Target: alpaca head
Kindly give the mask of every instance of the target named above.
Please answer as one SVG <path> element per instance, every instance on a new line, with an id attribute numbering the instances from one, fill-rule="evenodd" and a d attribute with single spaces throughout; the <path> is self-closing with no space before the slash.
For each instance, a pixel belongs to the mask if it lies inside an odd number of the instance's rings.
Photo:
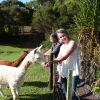
<path id="1" fill-rule="evenodd" d="M 27 59 L 29 62 L 42 64 L 42 63 L 46 62 L 43 52 L 41 51 L 42 45 L 41 46 L 34 49 L 29 53 Z"/>

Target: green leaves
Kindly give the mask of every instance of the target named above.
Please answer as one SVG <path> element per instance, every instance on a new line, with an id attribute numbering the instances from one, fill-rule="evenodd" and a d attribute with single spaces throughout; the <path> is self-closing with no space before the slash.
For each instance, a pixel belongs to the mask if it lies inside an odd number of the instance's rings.
<path id="1" fill-rule="evenodd" d="M 35 7 L 37 9 L 34 9 L 35 11 L 33 14 L 32 24 L 33 28 L 39 31 L 40 32 L 49 33 L 50 35 L 50 33 L 55 31 L 57 29 L 62 27 L 65 28 L 69 28 L 70 25 L 73 21 L 72 17 L 72 13 L 70 14 L 67 10 L 67 6 L 64 1 L 58 0 L 54 1 L 56 2 L 46 1 L 41 5 L 38 5 L 37 8 Z M 73 12 L 73 8 L 71 11 Z M 37 4 L 39 3 L 34 2 Z"/>
<path id="2" fill-rule="evenodd" d="M 99 23 L 94 24 L 96 23 L 94 22 L 98 22 L 96 20 L 97 20 L 97 16 L 100 16 L 100 15 L 98 15 L 97 11 L 97 7 L 100 6 L 99 4 L 98 6 L 98 0 L 78 0 L 78 5 L 79 9 L 78 10 L 78 14 L 74 17 L 75 21 L 76 24 L 78 28 L 86 27 L 93 28 L 97 28 L 96 25 L 97 24 Z M 100 23 L 99 19 L 98 21 Z"/>

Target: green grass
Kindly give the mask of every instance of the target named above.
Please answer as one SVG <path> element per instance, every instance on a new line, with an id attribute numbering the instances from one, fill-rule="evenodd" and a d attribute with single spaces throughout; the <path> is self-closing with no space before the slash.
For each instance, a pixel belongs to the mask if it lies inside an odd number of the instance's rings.
<path id="1" fill-rule="evenodd" d="M 22 54 L 25 49 L 17 48 L 10 46 L 1 46 L 0 44 L 0 60 L 15 60 L 22 55 Z"/>
<path id="2" fill-rule="evenodd" d="M 99 79 L 100 77 L 100 68 L 97 68 L 96 75 L 96 79 Z"/>
<path id="3" fill-rule="evenodd" d="M 52 91 L 49 90 L 48 85 L 48 69 L 46 68 L 44 68 L 37 64 L 31 64 L 28 69 L 26 75 L 24 85 L 21 87 L 20 96 L 19 95 L 20 100 L 53 100 L 53 96 Z M 0 60 L 16 60 L 22 53 L 25 48 L 17 48 L 9 46 L 0 46 Z M 6 100 L 12 100 L 12 96 L 10 90 L 10 89 L 5 86 L 4 85 L 3 89 L 5 93 L 8 97 Z M 1 97 L 0 95 L 0 100 L 5 100 Z"/>

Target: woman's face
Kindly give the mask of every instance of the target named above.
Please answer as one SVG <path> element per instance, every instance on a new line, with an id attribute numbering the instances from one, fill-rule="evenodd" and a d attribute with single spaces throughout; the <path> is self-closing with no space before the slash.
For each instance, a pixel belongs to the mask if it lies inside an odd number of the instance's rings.
<path id="1" fill-rule="evenodd" d="M 59 40 L 64 43 L 68 42 L 69 40 L 66 34 L 62 33 L 57 33 Z"/>
<path id="2" fill-rule="evenodd" d="M 56 43 L 57 41 L 54 37 L 50 37 L 50 42 L 52 43 Z"/>

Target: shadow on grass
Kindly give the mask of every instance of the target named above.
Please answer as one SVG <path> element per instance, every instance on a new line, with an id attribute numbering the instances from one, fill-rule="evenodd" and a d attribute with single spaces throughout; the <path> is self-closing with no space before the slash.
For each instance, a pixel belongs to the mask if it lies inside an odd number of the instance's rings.
<path id="1" fill-rule="evenodd" d="M 44 36 L 42 34 L 38 34 L 37 33 L 33 34 L 28 34 L 16 35 L 12 36 L 14 35 L 4 34 L 0 35 L 0 45 L 9 46 L 17 47 L 22 48 L 33 48 L 39 46 L 39 45 L 42 41 L 43 39 L 44 41 Z"/>
<path id="2" fill-rule="evenodd" d="M 31 94 L 21 95 L 21 97 L 20 100 L 53 100 L 53 94 L 51 93 L 47 93 L 49 94 L 36 94 L 38 95 Z M 27 96 L 27 98 L 23 97 L 22 96 Z M 29 97 L 29 98 L 28 99 L 28 97 Z"/>
<path id="3" fill-rule="evenodd" d="M 50 93 L 46 94 L 36 94 L 38 95 L 33 94 L 29 94 L 21 95 L 19 96 L 19 100 L 53 100 L 53 93 Z M 10 99 L 6 99 L 8 100 L 12 100 L 12 97 L 8 98 Z M 28 97 L 25 97 L 26 96 Z"/>
<path id="4" fill-rule="evenodd" d="M 48 86 L 48 82 L 35 81 L 33 82 L 24 82 L 24 86 L 35 86 L 40 88 L 43 87 L 41 88 L 46 87 Z"/>

